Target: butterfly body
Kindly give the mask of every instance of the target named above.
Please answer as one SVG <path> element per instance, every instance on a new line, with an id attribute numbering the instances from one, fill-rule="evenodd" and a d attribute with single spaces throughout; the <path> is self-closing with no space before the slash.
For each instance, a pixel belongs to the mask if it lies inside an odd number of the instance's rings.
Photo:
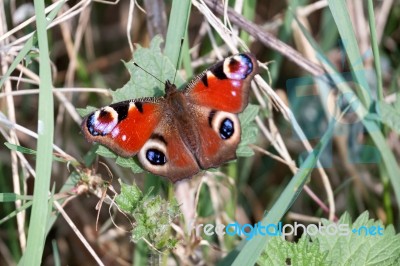
<path id="1" fill-rule="evenodd" d="M 108 147 L 120 156 L 129 157 L 137 155 L 140 162 L 145 169 L 157 175 L 165 176 L 174 182 L 192 176 L 201 170 L 219 166 L 223 163 L 236 158 L 236 149 L 240 141 L 240 124 L 237 114 L 243 111 L 247 105 L 250 82 L 258 70 L 256 59 L 252 54 L 239 54 L 227 58 L 206 70 L 195 78 L 182 90 L 178 90 L 176 86 L 167 81 L 165 85 L 165 96 L 158 98 L 149 97 L 120 102 L 102 108 L 86 117 L 82 124 L 82 130 L 87 140 L 91 142 L 97 142 Z"/>

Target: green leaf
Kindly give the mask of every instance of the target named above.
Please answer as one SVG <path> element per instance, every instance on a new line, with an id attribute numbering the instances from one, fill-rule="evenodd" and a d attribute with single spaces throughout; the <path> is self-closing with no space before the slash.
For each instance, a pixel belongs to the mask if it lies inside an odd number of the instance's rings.
<path id="1" fill-rule="evenodd" d="M 147 97 L 162 96 L 164 93 L 164 87 L 165 81 L 169 80 L 172 82 L 176 72 L 175 66 L 170 61 L 167 57 L 162 54 L 160 47 L 163 39 L 159 36 L 155 36 L 151 42 L 149 48 L 144 48 L 139 46 L 135 52 L 131 61 L 124 63 L 131 76 L 130 80 L 120 89 L 111 92 L 113 99 L 113 103 L 136 98 Z M 177 75 L 174 83 L 179 87 L 184 83 L 181 77 Z M 141 67 L 134 66 L 134 62 Z"/>
<path id="2" fill-rule="evenodd" d="M 180 210 L 176 200 L 172 200 L 170 203 L 158 196 L 152 196 L 148 193 L 144 197 L 142 192 L 136 184 L 128 185 L 121 183 L 121 193 L 116 197 L 115 201 L 121 210 L 131 215 L 135 220 L 134 226 L 132 232 L 132 240 L 137 243 L 140 239 L 144 238 L 159 250 L 162 250 L 175 247 L 176 242 L 171 235 L 171 221 L 180 214 Z"/>
<path id="3" fill-rule="evenodd" d="M 13 150 L 26 154 L 35 155 L 35 156 L 37 155 L 37 151 L 21 146 L 17 145 L 7 142 L 5 142 L 4 145 L 11 150 Z M 64 159 L 53 155 L 53 160 L 60 162 L 72 162 L 73 164 L 78 163 L 77 161 L 73 160 L 66 160 Z"/>
<path id="4" fill-rule="evenodd" d="M 347 213 L 343 214 L 337 224 L 322 218 L 318 230 L 308 236 L 305 232 L 297 243 L 293 243 L 286 241 L 280 237 L 275 237 L 270 241 L 258 260 L 258 264 L 263 265 L 334 265 L 366 265 L 398 265 L 400 261 L 400 235 L 396 235 L 392 224 L 385 228 L 380 221 L 375 221 L 369 218 L 368 212 L 366 211 L 358 217 L 356 221 L 352 223 L 351 218 Z M 378 234 L 378 228 L 380 228 L 382 234 Z M 344 228 L 348 228 L 346 233 Z"/>
<path id="5" fill-rule="evenodd" d="M 104 157 L 109 158 L 117 158 L 117 155 L 107 148 L 105 146 L 99 145 L 97 151 L 96 149 L 96 154 L 97 154 Z"/>
<path id="6" fill-rule="evenodd" d="M 139 188 L 135 183 L 132 185 L 127 185 L 123 183 L 121 183 L 121 192 L 120 194 L 116 196 L 115 201 L 122 211 L 132 214 L 135 210 L 141 200 L 142 200 L 143 196 L 142 192 Z"/>
<path id="7" fill-rule="evenodd" d="M 236 152 L 236 155 L 239 157 L 250 157 L 254 155 L 255 154 L 253 150 L 248 146 L 246 145 L 242 145 L 240 144 Z"/>
<path id="8" fill-rule="evenodd" d="M 36 151 L 28 148 L 17 145 L 7 142 L 5 142 L 4 145 L 11 150 L 17 151 L 25 154 L 36 155 L 37 153 Z"/>
<path id="9" fill-rule="evenodd" d="M 385 228 L 381 222 L 370 219 L 367 211 L 358 217 L 358 219 L 352 224 L 350 217 L 347 213 L 342 216 L 338 222 L 337 227 L 341 224 L 345 225 L 349 225 L 350 230 L 349 235 L 345 234 L 341 235 L 337 234 L 332 235 L 319 233 L 311 238 L 319 244 L 321 251 L 327 252 L 327 260 L 335 262 L 336 265 L 397 265 L 400 261 L 400 234 L 396 235 L 392 225 Z M 322 218 L 322 224 L 326 227 L 334 223 Z M 378 228 L 382 229 L 382 235 L 378 234 Z M 371 236 L 371 232 L 376 234 Z M 376 228 L 372 231 L 371 228 Z"/>
<path id="10" fill-rule="evenodd" d="M 144 171 L 141 167 L 136 161 L 134 158 L 130 157 L 131 158 L 126 158 L 118 156 L 116 163 L 121 166 L 126 168 L 130 168 L 133 173 L 141 173 Z"/>
<path id="11" fill-rule="evenodd" d="M 126 158 L 119 156 L 118 156 L 113 152 L 105 146 L 99 145 L 96 151 L 96 154 L 108 158 L 116 159 L 116 163 L 121 166 L 126 168 L 130 168 L 131 169 L 133 173 L 141 173 L 144 171 L 141 167 L 132 157 Z"/>
<path id="12" fill-rule="evenodd" d="M 0 220 L 0 225 L 1 225 L 7 221 L 13 218 L 20 212 L 24 211 L 28 208 L 32 206 L 32 200 L 29 200 L 20 207 L 16 209 L 10 213 L 9 213 L 4 217 Z M 30 198 L 32 198 L 31 195 Z M 27 195 L 26 197 L 28 197 Z"/>
<path id="13" fill-rule="evenodd" d="M 397 133 L 398 134 L 400 134 L 400 110 L 399 106 L 396 106 L 397 103 L 391 105 L 383 101 L 379 101 L 377 104 L 376 109 L 378 116 L 377 118 L 387 126 Z M 398 94 L 396 98 L 400 98 Z"/>
<path id="14" fill-rule="evenodd" d="M 258 115 L 260 108 L 258 105 L 250 104 L 249 104 L 243 112 L 239 114 L 239 119 L 241 123 L 242 127 L 249 124 L 254 121 L 256 116 Z"/>
<path id="15" fill-rule="evenodd" d="M 84 117 L 92 113 L 97 110 L 99 109 L 97 108 L 92 106 L 88 106 L 85 108 L 76 108 L 76 110 L 81 117 Z"/>
<path id="16" fill-rule="evenodd" d="M 341 39 L 342 37 L 343 46 L 346 52 L 347 57 L 348 57 L 352 75 L 355 79 L 357 86 L 355 90 L 359 98 L 364 105 L 365 106 L 369 106 L 371 102 L 371 91 L 367 82 L 363 65 L 363 59 L 360 53 L 356 37 L 353 29 L 352 24 L 348 10 L 347 11 L 346 1 L 340 0 L 328 0 L 328 4 L 331 11 L 339 32 Z"/>
<path id="17" fill-rule="evenodd" d="M 327 260 L 327 252 L 322 252 L 319 247 L 318 243 L 311 242 L 309 236 L 303 235 L 297 243 L 294 243 L 287 241 L 280 237 L 274 237 L 269 243 L 267 247 L 260 257 L 258 261 L 259 265 L 325 265 L 330 265 Z"/>
<path id="18" fill-rule="evenodd" d="M 249 104 L 243 112 L 239 114 L 239 119 L 241 123 L 241 128 L 242 132 L 241 137 L 241 141 L 235 154 L 239 157 L 249 157 L 254 155 L 254 152 L 248 145 L 256 142 L 258 134 L 258 128 L 254 122 L 255 117 L 259 114 L 259 106 L 255 105 Z"/>
<path id="19" fill-rule="evenodd" d="M 142 224 L 138 224 L 132 231 L 132 241 L 136 243 L 141 239 L 144 237 L 146 237 L 149 233 L 150 231 Z"/>
<path id="20" fill-rule="evenodd" d="M 0 202 L 14 202 L 18 200 L 31 200 L 32 198 L 32 196 L 28 195 L 21 195 L 14 193 L 0 193 Z"/>

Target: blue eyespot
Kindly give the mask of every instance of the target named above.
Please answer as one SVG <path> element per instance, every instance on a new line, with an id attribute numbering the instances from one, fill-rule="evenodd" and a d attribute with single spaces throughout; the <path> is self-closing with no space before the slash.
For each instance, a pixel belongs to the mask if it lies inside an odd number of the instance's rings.
<path id="1" fill-rule="evenodd" d="M 220 127 L 219 131 L 221 138 L 225 140 L 230 138 L 234 133 L 234 126 L 233 121 L 228 118 L 225 118 L 221 124 Z"/>
<path id="2" fill-rule="evenodd" d="M 146 151 L 146 157 L 149 162 L 153 165 L 163 165 L 167 162 L 166 157 L 162 152 L 156 149 L 150 149 Z"/>
<path id="3" fill-rule="evenodd" d="M 244 63 L 246 66 L 246 71 L 245 76 L 246 76 L 252 72 L 253 68 L 253 64 L 251 60 L 248 56 L 244 54 L 240 54 L 241 58 L 242 58 Z"/>

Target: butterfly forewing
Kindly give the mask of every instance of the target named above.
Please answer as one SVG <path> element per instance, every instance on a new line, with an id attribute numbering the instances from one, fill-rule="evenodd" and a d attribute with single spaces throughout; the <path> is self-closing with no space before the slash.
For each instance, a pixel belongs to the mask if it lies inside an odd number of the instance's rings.
<path id="1" fill-rule="evenodd" d="M 254 56 L 249 53 L 245 53 L 232 56 L 214 65 L 196 77 L 193 81 L 188 84 L 185 94 L 190 102 L 196 105 L 208 107 L 212 109 L 234 113 L 241 113 L 248 104 L 248 98 L 250 87 L 250 83 L 254 75 L 258 73 L 258 65 Z"/>
<path id="2" fill-rule="evenodd" d="M 89 142 L 97 142 L 109 148 L 117 154 L 124 157 L 128 157 L 136 155 L 144 144 L 149 138 L 162 117 L 163 106 L 162 101 L 155 98 L 145 98 L 135 100 L 119 102 L 102 108 L 87 116 L 82 123 L 82 130 L 84 135 Z"/>

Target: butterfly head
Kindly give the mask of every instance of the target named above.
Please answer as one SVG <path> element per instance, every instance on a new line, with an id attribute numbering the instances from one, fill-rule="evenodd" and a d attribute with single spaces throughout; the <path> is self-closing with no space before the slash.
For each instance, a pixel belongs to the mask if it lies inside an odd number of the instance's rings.
<path id="1" fill-rule="evenodd" d="M 178 92 L 178 90 L 175 84 L 172 84 L 168 79 L 165 83 L 165 94 L 167 97 Z"/>

